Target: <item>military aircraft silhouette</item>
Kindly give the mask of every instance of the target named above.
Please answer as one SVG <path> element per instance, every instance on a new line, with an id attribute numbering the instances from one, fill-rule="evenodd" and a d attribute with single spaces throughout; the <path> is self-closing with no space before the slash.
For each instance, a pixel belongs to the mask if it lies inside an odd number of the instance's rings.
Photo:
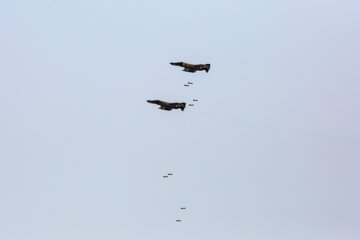
<path id="1" fill-rule="evenodd" d="M 198 99 L 193 99 L 193 101 L 198 101 Z"/>
<path id="2" fill-rule="evenodd" d="M 181 220 L 176 220 L 176 222 L 181 222 Z"/>
<path id="3" fill-rule="evenodd" d="M 194 106 L 194 104 L 189 104 L 189 106 Z"/>
<path id="4" fill-rule="evenodd" d="M 193 84 L 193 82 L 188 82 L 188 84 Z"/>
<path id="5" fill-rule="evenodd" d="M 164 176 L 162 177 L 164 178 L 168 178 L 168 176 L 166 175 Z"/>
<path id="6" fill-rule="evenodd" d="M 179 208 L 182 210 L 183 210 L 187 209 L 184 207 Z"/>
<path id="7" fill-rule="evenodd" d="M 205 70 L 207 73 L 210 69 L 210 64 L 191 64 L 183 62 L 171 62 L 170 64 L 175 66 L 179 66 L 184 68 L 183 71 L 188 72 L 195 73 L 196 71 L 200 71 Z"/>
<path id="8" fill-rule="evenodd" d="M 189 87 L 189 85 L 188 84 L 184 84 L 184 86 Z"/>
<path id="9" fill-rule="evenodd" d="M 169 176 L 172 176 L 174 174 L 172 173 L 168 173 Z"/>
<path id="10" fill-rule="evenodd" d="M 160 105 L 160 107 L 159 109 L 170 111 L 173 109 L 178 109 L 180 108 L 183 112 L 186 106 L 186 103 L 184 102 L 180 103 L 174 102 L 176 103 L 171 103 L 158 100 L 147 100 L 147 102 L 154 104 Z"/>

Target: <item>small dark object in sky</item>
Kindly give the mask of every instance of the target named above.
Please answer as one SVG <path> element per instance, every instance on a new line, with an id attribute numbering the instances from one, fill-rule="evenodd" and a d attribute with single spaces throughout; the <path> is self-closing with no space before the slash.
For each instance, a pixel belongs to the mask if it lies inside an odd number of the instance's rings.
<path id="1" fill-rule="evenodd" d="M 184 68 L 183 71 L 188 72 L 195 73 L 196 71 L 200 71 L 205 70 L 207 73 L 210 69 L 210 64 L 191 64 L 183 62 L 171 62 L 170 64 L 175 66 L 179 66 Z"/>
<path id="2" fill-rule="evenodd" d="M 181 220 L 176 220 L 176 222 L 181 222 Z"/>
<path id="3" fill-rule="evenodd" d="M 189 85 L 188 84 L 184 84 L 184 86 L 189 87 Z"/>
<path id="4" fill-rule="evenodd" d="M 193 101 L 198 101 L 198 99 L 193 99 Z"/>
<path id="5" fill-rule="evenodd" d="M 188 82 L 188 84 L 193 84 L 193 82 Z"/>
<path id="6" fill-rule="evenodd" d="M 194 104 L 189 104 L 189 106 L 194 106 Z"/>
<path id="7" fill-rule="evenodd" d="M 164 176 L 162 177 L 164 178 L 168 178 L 168 176 L 166 175 Z"/>
<path id="8" fill-rule="evenodd" d="M 147 102 L 154 104 L 160 105 L 160 107 L 159 109 L 170 111 L 173 109 L 178 109 L 180 108 L 183 112 L 186 106 L 186 103 L 184 102 L 180 103 L 174 102 L 176 103 L 171 103 L 158 100 L 147 100 Z"/>
<path id="9" fill-rule="evenodd" d="M 169 176 L 172 176 L 174 174 L 172 173 L 168 173 Z"/>
<path id="10" fill-rule="evenodd" d="M 185 210 L 186 208 L 185 207 L 181 207 L 181 210 Z"/>

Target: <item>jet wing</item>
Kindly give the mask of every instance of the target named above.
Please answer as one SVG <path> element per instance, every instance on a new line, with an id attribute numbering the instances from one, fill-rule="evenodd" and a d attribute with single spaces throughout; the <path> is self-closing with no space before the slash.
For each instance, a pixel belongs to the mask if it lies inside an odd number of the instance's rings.
<path id="1" fill-rule="evenodd" d="M 185 67 L 183 71 L 188 72 L 192 72 L 192 73 L 196 72 L 196 69 L 191 68 L 187 67 Z"/>
<path id="2" fill-rule="evenodd" d="M 174 108 L 173 107 L 167 104 L 162 104 L 164 105 L 160 105 L 160 109 L 170 111 Z"/>

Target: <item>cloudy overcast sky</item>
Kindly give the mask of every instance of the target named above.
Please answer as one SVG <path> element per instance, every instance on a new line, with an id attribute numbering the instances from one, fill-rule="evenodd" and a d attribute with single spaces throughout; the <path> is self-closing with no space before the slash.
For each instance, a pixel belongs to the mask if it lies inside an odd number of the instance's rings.
<path id="1" fill-rule="evenodd" d="M 193 0 L 174 1 L 68 0 L 0 0 L 0 239 L 5 240 L 42 240 L 153 239 L 304 240 L 356 240 L 360 238 L 360 94 L 359 70 L 360 54 L 360 2 L 356 0 L 197 1 Z M 193 108 L 189 106 L 184 110 L 163 111 L 145 101 L 151 99 L 191 103 L 193 98 L 199 99 Z M 209 72 L 186 73 L 168 64 L 174 61 L 212 64 Z M 195 82 L 189 88 L 182 86 L 188 81 Z M 161 177 L 170 171 L 174 174 L 167 179 Z"/>

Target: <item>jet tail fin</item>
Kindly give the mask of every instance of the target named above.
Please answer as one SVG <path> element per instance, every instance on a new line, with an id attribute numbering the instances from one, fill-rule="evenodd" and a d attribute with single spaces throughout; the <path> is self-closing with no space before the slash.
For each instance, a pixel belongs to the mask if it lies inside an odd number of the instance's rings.
<path id="1" fill-rule="evenodd" d="M 205 64 L 205 70 L 207 73 L 210 69 L 210 65 L 212 64 Z"/>
<path id="2" fill-rule="evenodd" d="M 186 103 L 181 103 L 181 109 L 183 112 L 186 106 Z"/>

